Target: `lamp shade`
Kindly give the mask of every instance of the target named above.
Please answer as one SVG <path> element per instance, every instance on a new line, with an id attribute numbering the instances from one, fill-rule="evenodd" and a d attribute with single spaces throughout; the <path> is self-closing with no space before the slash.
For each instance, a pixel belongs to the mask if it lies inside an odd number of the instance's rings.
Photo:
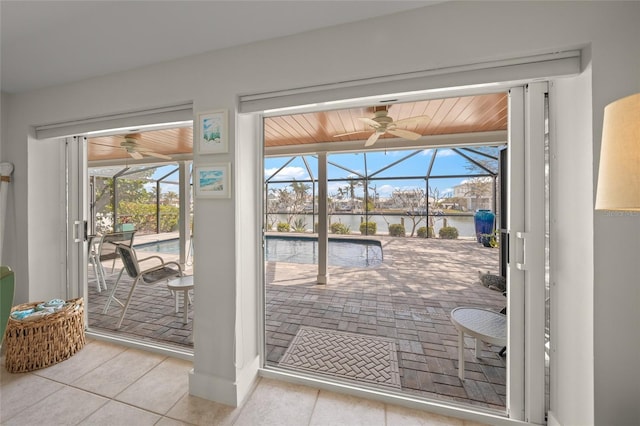
<path id="1" fill-rule="evenodd" d="M 596 200 L 595 210 L 607 210 L 640 211 L 640 92 L 613 102 L 605 107 Z"/>

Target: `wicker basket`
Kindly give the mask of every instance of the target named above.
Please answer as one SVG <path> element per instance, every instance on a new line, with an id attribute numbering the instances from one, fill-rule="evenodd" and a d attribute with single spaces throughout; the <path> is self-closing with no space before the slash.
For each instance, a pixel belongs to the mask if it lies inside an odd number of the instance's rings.
<path id="1" fill-rule="evenodd" d="M 26 372 L 43 368 L 53 365 L 67 359 L 84 347 L 85 343 L 84 307 L 82 298 L 67 300 L 68 305 L 65 309 L 37 320 L 29 321 L 21 321 L 10 318 L 7 325 L 4 343 L 6 347 L 5 368 L 12 373 Z M 12 311 L 34 308 L 40 302 L 23 304 L 13 307 Z"/>

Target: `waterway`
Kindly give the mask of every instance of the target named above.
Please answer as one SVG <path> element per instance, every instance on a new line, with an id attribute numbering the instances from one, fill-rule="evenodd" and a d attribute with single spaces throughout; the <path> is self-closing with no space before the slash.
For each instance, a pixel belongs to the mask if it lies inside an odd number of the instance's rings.
<path id="1" fill-rule="evenodd" d="M 411 217 L 404 215 L 378 215 L 370 214 L 367 219 L 364 214 L 333 214 L 329 217 L 331 223 L 341 222 L 350 228 L 351 233 L 360 234 L 360 223 L 366 221 L 377 223 L 377 234 L 388 234 L 388 225 L 401 223 L 404 221 L 406 235 L 410 236 L 413 223 Z M 439 230 L 446 224 L 457 228 L 459 237 L 474 237 L 475 233 L 474 219 L 472 215 L 466 216 L 446 216 L 433 216 L 435 232 L 438 235 Z M 318 215 L 313 216 L 314 220 L 312 220 L 312 214 L 302 214 L 294 217 L 291 223 L 292 225 L 296 219 L 302 219 L 305 225 L 306 232 L 313 232 L 313 224 L 318 222 Z M 276 218 L 272 230 L 275 231 L 278 222 L 287 222 L 288 215 L 284 214 L 270 214 L 269 219 Z M 426 218 L 422 217 L 416 217 L 416 221 L 421 220 L 416 226 L 416 232 L 419 227 L 426 226 Z"/>

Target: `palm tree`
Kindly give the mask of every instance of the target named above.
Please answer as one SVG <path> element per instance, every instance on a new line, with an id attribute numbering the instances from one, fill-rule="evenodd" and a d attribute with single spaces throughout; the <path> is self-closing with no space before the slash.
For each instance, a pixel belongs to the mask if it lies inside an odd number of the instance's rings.
<path id="1" fill-rule="evenodd" d="M 360 181 L 352 178 L 348 180 L 348 185 L 346 188 L 350 197 L 352 208 L 353 209 L 355 209 L 355 201 L 356 197 L 355 193 L 355 189 L 359 186 L 363 185 L 363 182 Z"/>

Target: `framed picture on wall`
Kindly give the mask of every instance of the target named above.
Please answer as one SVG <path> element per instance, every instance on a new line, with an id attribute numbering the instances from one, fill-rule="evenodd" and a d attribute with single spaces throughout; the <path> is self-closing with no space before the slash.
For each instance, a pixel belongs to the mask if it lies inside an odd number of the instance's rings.
<path id="1" fill-rule="evenodd" d="M 200 198 L 229 198 L 231 193 L 230 188 L 231 183 L 230 172 L 230 163 L 221 164 L 201 165 L 195 167 L 194 181 L 195 187 L 195 197 Z"/>
<path id="2" fill-rule="evenodd" d="M 211 111 L 200 113 L 197 118 L 197 140 L 198 152 L 201 154 L 215 154 L 228 152 L 228 111 L 225 109 Z"/>

